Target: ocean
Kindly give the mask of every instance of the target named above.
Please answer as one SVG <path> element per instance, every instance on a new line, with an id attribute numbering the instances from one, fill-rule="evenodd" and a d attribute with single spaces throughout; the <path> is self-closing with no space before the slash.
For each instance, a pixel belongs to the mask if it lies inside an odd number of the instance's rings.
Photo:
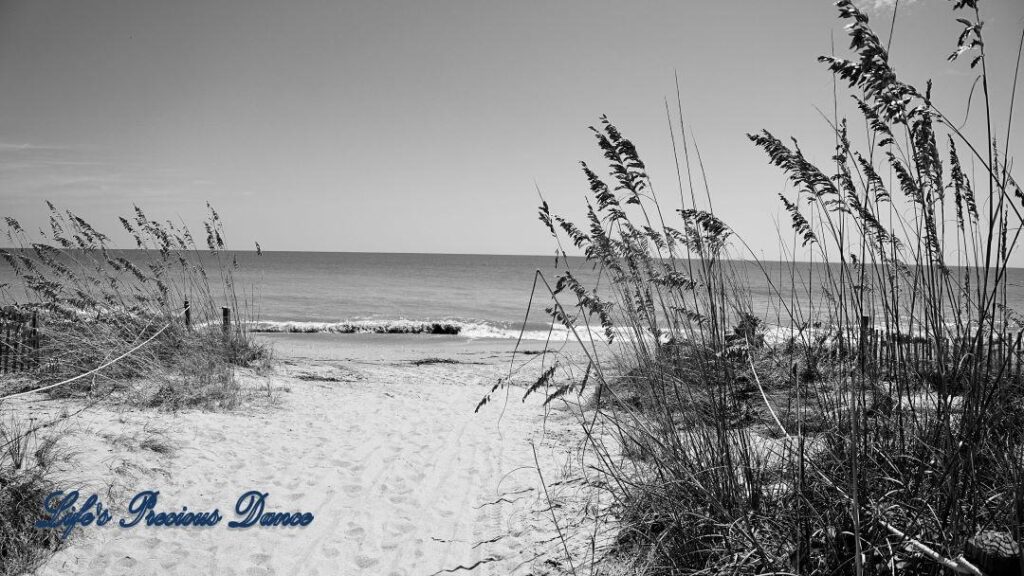
<path id="1" fill-rule="evenodd" d="M 376 253 L 266 252 L 257 257 L 254 253 L 239 253 L 237 278 L 240 288 L 255 287 L 258 303 L 259 329 L 266 331 L 312 332 L 415 332 L 434 333 L 457 330 L 460 336 L 475 338 L 518 338 L 524 320 L 528 339 L 544 339 L 552 323 L 543 309 L 551 303 L 546 289 L 540 282 L 531 306 L 531 294 L 536 273 L 539 269 L 553 286 L 556 272 L 554 256 L 475 255 Z M 583 258 L 571 258 L 568 265 L 586 282 L 596 281 L 597 275 Z"/>
<path id="2" fill-rule="evenodd" d="M 567 266 L 564 259 L 556 269 L 554 256 L 293 252 L 228 252 L 223 260 L 238 262 L 234 274 L 237 291 L 253 295 L 255 328 L 263 332 L 453 334 L 469 338 L 517 338 L 525 327 L 525 339 L 565 338 L 563 327 L 553 325 L 544 308 L 552 304 L 546 288 L 540 282 L 530 302 L 538 269 L 553 286 L 555 276 Z M 775 302 L 774 291 L 761 268 L 750 262 L 731 262 L 741 288 L 742 304 L 769 324 L 788 324 Z M 825 265 L 798 264 L 799 276 L 794 294 L 789 294 L 788 265 L 770 262 L 763 265 L 771 282 L 781 289 L 789 305 L 806 309 L 808 292 L 821 299 L 820 280 L 826 272 Z M 1024 306 L 1024 269 L 1010 269 L 1007 294 L 1009 307 L 1019 310 Z M 570 257 L 567 265 L 587 287 L 599 285 L 599 276 L 583 258 Z M 0 284 L 12 282 L 12 270 L 0 259 Z M 142 254 L 134 251 L 122 251 L 130 256 Z M 568 293 L 564 302 L 572 303 Z"/>

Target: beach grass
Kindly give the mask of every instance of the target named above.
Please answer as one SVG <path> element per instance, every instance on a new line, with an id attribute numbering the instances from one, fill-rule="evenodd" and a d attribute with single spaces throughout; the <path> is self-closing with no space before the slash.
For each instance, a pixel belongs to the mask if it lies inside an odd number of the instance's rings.
<path id="1" fill-rule="evenodd" d="M 14 272 L 14 281 L 0 289 L 0 304 L 26 318 L 33 316 L 38 332 L 23 344 L 37 347 L 24 360 L 27 370 L 7 377 L 0 398 L 0 406 L 9 396 L 39 390 L 53 398 L 75 398 L 89 403 L 112 402 L 171 411 L 187 409 L 226 410 L 238 406 L 246 397 L 234 373 L 237 367 L 267 368 L 272 359 L 270 348 L 256 341 L 246 328 L 258 313 L 258 302 L 233 277 L 238 264 L 225 250 L 221 218 L 211 207 L 204 225 L 207 239 L 201 248 L 185 226 L 152 220 L 139 208 L 119 221 L 135 245 L 131 252 L 116 249 L 108 237 L 76 214 L 50 206 L 50 228 L 38 237 L 28 234 L 14 217 L 5 218 L 7 240 L 15 248 L 0 250 L 0 255 Z M 28 451 L 37 431 L 13 420 L 0 421 L 0 439 L 5 447 L 0 453 L 0 572 L 15 574 L 31 569 L 58 546 L 53 532 L 34 529 L 45 496 L 52 489 L 46 453 Z M 231 323 L 224 323 L 224 308 L 230 309 Z"/>
<path id="2" fill-rule="evenodd" d="M 224 250 L 223 223 L 212 207 L 204 224 L 206 243 L 201 248 L 185 226 L 151 219 L 137 206 L 131 218 L 120 217 L 121 226 L 136 244 L 131 252 L 116 249 L 106 235 L 70 211 L 61 211 L 50 204 L 50 229 L 40 238 L 31 238 L 14 218 L 6 218 L 8 240 L 17 248 L 0 251 L 17 279 L 1 293 L 8 306 L 37 314 L 40 337 L 33 375 L 43 387 L 104 367 L 88 377 L 46 391 L 53 396 L 107 394 L 141 378 L 155 378 L 165 384 L 158 396 L 172 405 L 180 404 L 171 392 L 184 389 L 194 405 L 196 388 L 208 388 L 219 399 L 231 385 L 230 377 L 207 378 L 209 373 L 228 373 L 231 366 L 257 365 L 270 354 L 246 329 L 259 314 L 256 299 L 235 281 L 236 259 Z M 227 324 L 224 318 L 225 309 L 230 310 Z"/>
<path id="3" fill-rule="evenodd" d="M 979 1 L 956 2 L 952 11 L 963 28 L 955 54 L 980 77 L 981 141 L 973 139 L 932 101 L 932 84 L 921 89 L 902 82 L 866 15 L 850 0 L 836 4 L 849 35 L 852 58 L 825 56 L 820 59 L 854 98 L 866 136 L 855 138 L 843 117 L 825 119 L 836 144 L 827 166 L 814 164 L 798 147 L 764 130 L 749 137 L 788 178 L 792 192 L 779 198 L 793 230 L 779 233 L 783 275 L 759 265 L 770 288 L 772 313 L 758 317 L 734 260 L 758 261 L 741 236 L 716 215 L 699 148 L 681 114 L 666 107 L 677 164 L 679 198 L 670 201 L 656 194 L 635 146 L 606 117 L 592 129 L 608 169 L 606 179 L 585 162 L 582 167 L 590 189 L 585 223 L 572 223 L 543 203 L 538 216 L 557 243 L 561 270 L 538 286 L 552 298 L 548 313 L 586 349 L 586 368 L 554 385 L 558 361 L 527 389 L 557 399 L 586 389 L 593 397 L 579 415 L 621 529 L 603 564 L 634 574 L 1019 574 L 1019 551 L 1024 532 L 1024 384 L 1012 369 L 1021 349 L 1010 338 L 1024 327 L 1007 298 L 1007 274 L 1020 232 L 1023 194 L 1012 175 L 1007 142 L 995 139 L 995 97 L 990 91 Z M 581 284 L 566 260 L 571 245 L 600 271 L 601 286 Z M 876 330 L 888 342 L 914 341 L 914 347 L 895 346 L 884 364 L 873 353 Z M 1013 98 L 1000 117 L 1012 119 Z"/>
<path id="4" fill-rule="evenodd" d="M 0 574 L 6 576 L 26 573 L 32 570 L 59 548 L 62 542 L 54 531 L 38 530 L 34 525 L 46 496 L 54 489 L 50 469 L 60 458 L 52 441 L 38 442 L 35 430 L 22 419 L 10 417 L 0 421 L 0 508 L 3 512 L 0 516 Z"/>

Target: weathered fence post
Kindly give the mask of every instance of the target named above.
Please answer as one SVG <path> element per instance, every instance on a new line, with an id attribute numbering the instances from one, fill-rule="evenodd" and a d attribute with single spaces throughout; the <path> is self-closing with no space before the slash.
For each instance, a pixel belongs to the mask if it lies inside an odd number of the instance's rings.
<path id="1" fill-rule="evenodd" d="M 1007 342 L 1006 338 L 1007 338 L 1006 332 L 1004 328 L 1000 336 L 999 347 L 998 345 L 999 353 L 999 362 L 1000 372 L 1002 372 L 1004 368 L 1005 361 L 1007 357 L 1007 353 L 1006 346 Z"/>
<path id="2" fill-rule="evenodd" d="M 895 352 L 893 339 L 890 331 L 888 327 L 884 333 L 885 351 L 886 373 L 888 378 L 895 378 L 896 352 Z"/>
<path id="3" fill-rule="evenodd" d="M 16 323 L 14 331 L 13 355 L 12 372 L 20 372 L 24 370 L 23 351 L 22 340 L 23 336 L 22 331 L 23 325 L 20 323 Z"/>
<path id="4" fill-rule="evenodd" d="M 6 313 L 0 311 L 0 329 L 2 329 L 2 334 L 0 334 L 0 373 L 6 373 L 7 371 L 9 359 L 10 326 L 9 322 L 5 322 L 6 318 Z"/>
<path id="5" fill-rule="evenodd" d="M 1017 376 L 1017 381 L 1020 381 L 1021 377 L 1021 337 L 1024 337 L 1024 333 L 1018 332 L 1017 334 L 1017 338 L 1014 342 L 1014 360 L 1017 364 L 1015 373 Z"/>
<path id="6" fill-rule="evenodd" d="M 191 316 L 190 301 L 185 299 L 184 304 L 184 318 L 185 326 L 187 331 L 191 331 Z"/>
<path id="7" fill-rule="evenodd" d="M 230 308 L 225 306 L 226 307 L 222 307 L 222 327 L 223 333 L 226 337 L 229 334 L 231 325 L 231 312 Z"/>
<path id="8" fill-rule="evenodd" d="M 868 330 L 869 316 L 862 316 L 860 324 L 860 367 L 863 372 L 865 369 L 866 365 Z"/>
<path id="9" fill-rule="evenodd" d="M 34 368 L 39 368 L 39 342 L 38 319 L 38 315 L 37 311 L 33 310 L 31 320 L 30 343 L 32 352 L 31 354 L 32 364 Z"/>
<path id="10" fill-rule="evenodd" d="M 887 329 L 883 328 L 878 331 L 879 343 L 879 362 L 883 373 L 888 374 L 889 363 L 888 362 L 888 334 Z"/>

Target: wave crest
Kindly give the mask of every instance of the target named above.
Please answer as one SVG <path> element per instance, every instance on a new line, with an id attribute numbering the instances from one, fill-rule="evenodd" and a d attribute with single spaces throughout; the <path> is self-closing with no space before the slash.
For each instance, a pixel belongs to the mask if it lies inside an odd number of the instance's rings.
<path id="1" fill-rule="evenodd" d="M 350 320 L 335 322 L 291 321 L 266 321 L 254 322 L 249 325 L 249 330 L 256 333 L 349 334 L 439 335 L 451 335 L 474 339 L 519 339 L 521 334 L 523 340 L 560 342 L 572 337 L 570 331 L 559 325 L 528 324 L 524 331 L 521 326 L 503 325 L 495 323 L 452 320 L 429 320 L 425 321 L 401 319 L 393 320 Z M 591 335 L 598 341 L 604 338 L 603 331 L 591 329 Z M 587 329 L 577 328 L 578 333 L 582 338 L 587 336 Z"/>
<path id="2" fill-rule="evenodd" d="M 379 334 L 423 334 L 460 335 L 466 327 L 464 323 L 453 321 L 420 321 L 398 320 L 356 320 L 337 322 L 275 321 L 254 322 L 249 328 L 251 332 L 272 333 L 296 333 Z"/>

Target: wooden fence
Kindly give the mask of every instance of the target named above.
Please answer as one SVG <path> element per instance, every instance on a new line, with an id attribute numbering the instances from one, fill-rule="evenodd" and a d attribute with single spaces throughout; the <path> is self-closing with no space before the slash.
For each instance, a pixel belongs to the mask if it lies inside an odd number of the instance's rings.
<path id="1" fill-rule="evenodd" d="M 7 374 L 27 371 L 33 369 L 39 365 L 39 346 L 40 342 L 38 324 L 38 318 L 35 312 L 28 313 L 11 307 L 0 309 L 0 374 Z"/>
<path id="2" fill-rule="evenodd" d="M 52 359 L 41 358 L 41 340 L 40 319 L 36 311 L 29 311 L 13 306 L 0 307 L 0 375 L 27 372 L 41 369 L 46 370 L 48 365 L 52 366 Z M 222 307 L 222 327 L 223 334 L 228 335 L 232 327 L 231 311 L 230 307 Z M 193 329 L 190 303 L 186 300 L 184 304 L 183 316 L 186 329 L 190 331 Z"/>
<path id="3" fill-rule="evenodd" d="M 947 339 L 937 342 L 934 338 L 916 337 L 869 328 L 866 319 L 862 319 L 860 345 L 865 367 L 879 373 L 891 376 L 910 373 L 925 374 L 937 372 L 941 361 L 948 365 L 954 362 L 958 363 L 969 354 L 981 354 L 991 374 L 1000 374 L 1005 377 L 1020 379 L 1024 376 L 1024 331 L 1005 333 L 997 336 L 989 343 L 982 343 L 980 350 L 974 350 L 971 341 L 958 342 Z"/>

